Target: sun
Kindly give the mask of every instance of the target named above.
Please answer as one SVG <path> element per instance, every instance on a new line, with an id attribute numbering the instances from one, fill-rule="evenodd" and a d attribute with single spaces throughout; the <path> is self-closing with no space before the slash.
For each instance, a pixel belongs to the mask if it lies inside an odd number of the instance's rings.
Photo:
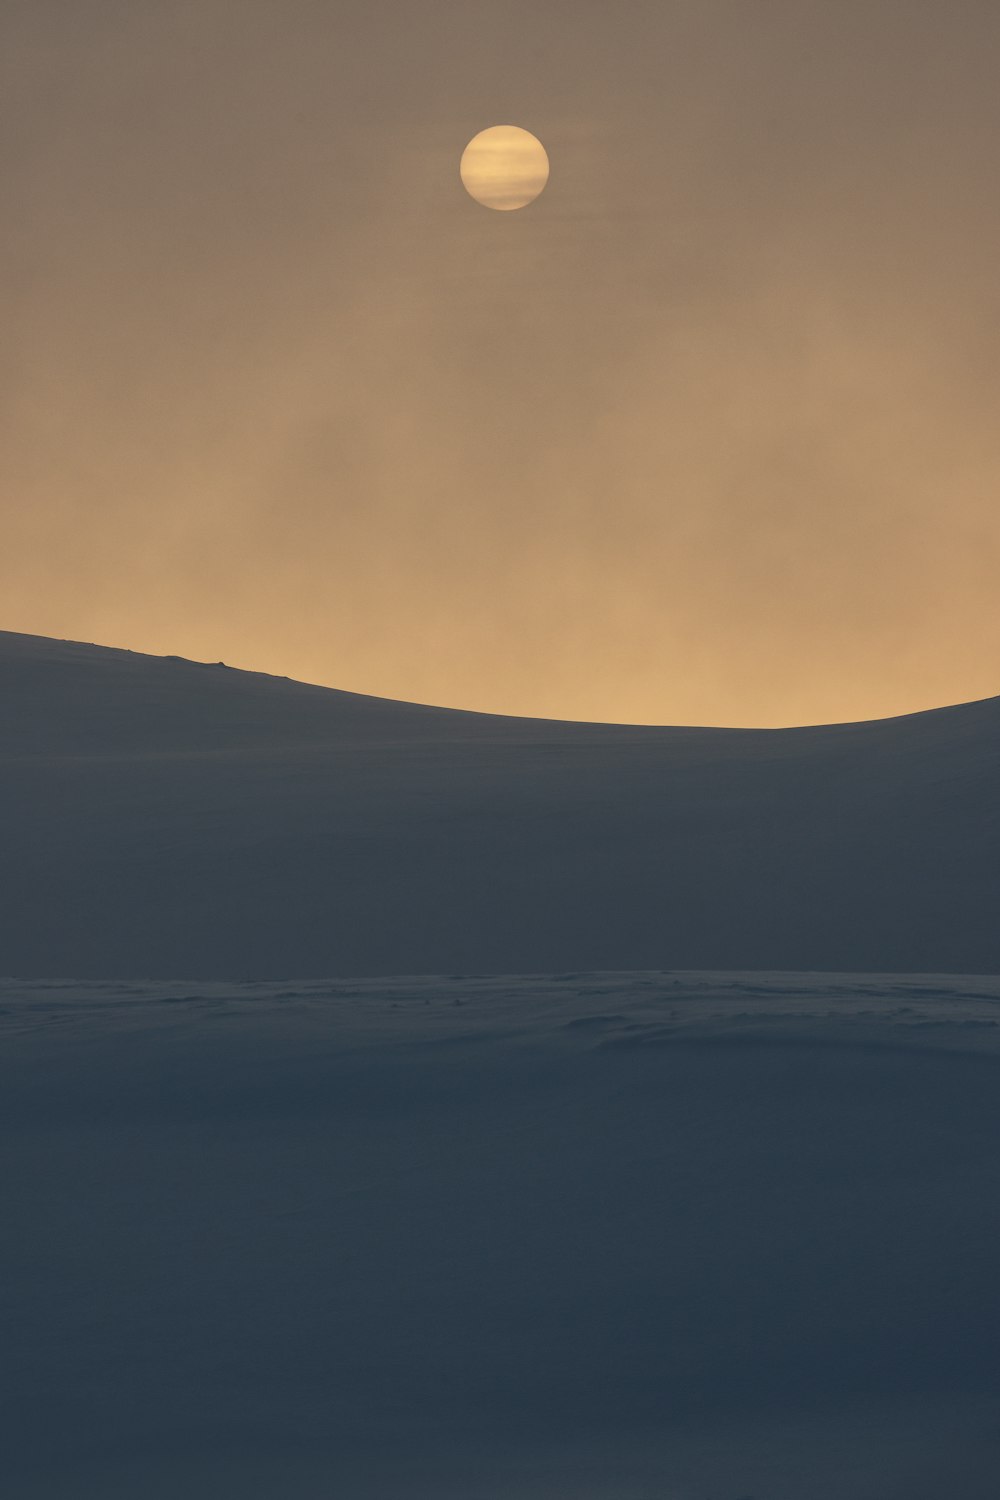
<path id="1" fill-rule="evenodd" d="M 543 191 L 549 179 L 550 168 L 548 156 L 540 141 L 528 131 L 512 125 L 497 125 L 481 131 L 468 144 L 461 159 L 460 172 L 462 181 L 469 194 L 484 207 L 500 211 L 510 211 L 520 209 L 532 203 Z"/>

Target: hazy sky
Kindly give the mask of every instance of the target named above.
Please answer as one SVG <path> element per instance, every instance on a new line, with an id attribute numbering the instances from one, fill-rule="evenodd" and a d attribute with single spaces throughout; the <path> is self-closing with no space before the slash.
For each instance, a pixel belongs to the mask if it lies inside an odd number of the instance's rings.
<path id="1" fill-rule="evenodd" d="M 666 722 L 774 724 L 882 715 L 1000 692 L 1000 10 L 996 0 L 489 0 L 1 0 L 2 332 L 0 339 L 0 627 L 230 662 L 376 694 L 517 713 Z M 526 211 L 498 215 L 472 202 L 457 177 L 463 146 L 493 123 L 517 123 L 542 139 L 553 167 L 548 190 Z"/>

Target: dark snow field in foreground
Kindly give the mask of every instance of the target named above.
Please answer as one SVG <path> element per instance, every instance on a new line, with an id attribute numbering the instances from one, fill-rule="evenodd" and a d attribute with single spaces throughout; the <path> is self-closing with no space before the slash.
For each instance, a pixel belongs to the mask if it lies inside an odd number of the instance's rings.
<path id="1" fill-rule="evenodd" d="M 0 1260 L 4 1389 L 0 1492 L 9 1500 L 649 1500 L 995 1500 L 1000 1487 L 1000 979 L 647 972 L 316 983 L 186 985 L 13 982 L 0 985 L 3 1205 Z"/>

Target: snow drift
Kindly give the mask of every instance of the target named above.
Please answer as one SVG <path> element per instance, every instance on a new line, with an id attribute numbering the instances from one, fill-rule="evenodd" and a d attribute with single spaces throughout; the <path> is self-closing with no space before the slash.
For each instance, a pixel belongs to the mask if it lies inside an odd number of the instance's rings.
<path id="1" fill-rule="evenodd" d="M 255 977 L 678 967 L 994 972 L 1000 961 L 1000 698 L 884 721 L 775 731 L 637 727 L 504 718 L 374 699 L 211 665 L 4 633 L 0 637 L 0 972 L 22 975 Z"/>

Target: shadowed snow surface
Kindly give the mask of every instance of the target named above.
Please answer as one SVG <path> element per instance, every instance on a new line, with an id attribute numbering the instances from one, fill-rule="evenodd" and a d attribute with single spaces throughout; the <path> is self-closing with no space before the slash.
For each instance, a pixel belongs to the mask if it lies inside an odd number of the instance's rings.
<path id="1" fill-rule="evenodd" d="M 388 702 L 205 664 L 0 633 L 0 971 L 14 974 L 225 978 L 662 967 L 996 972 L 1000 966 L 1000 699 L 879 722 L 777 731 L 627 727 L 504 718 Z"/>
<path id="2" fill-rule="evenodd" d="M 980 978 L 654 973 L 235 985 L 2 982 L 0 992 L 2 1485 L 9 1500 L 331 1500 L 995 1500 L 1000 1469 L 1000 1308 L 995 1264 L 1000 1231 L 1000 981 Z"/>

